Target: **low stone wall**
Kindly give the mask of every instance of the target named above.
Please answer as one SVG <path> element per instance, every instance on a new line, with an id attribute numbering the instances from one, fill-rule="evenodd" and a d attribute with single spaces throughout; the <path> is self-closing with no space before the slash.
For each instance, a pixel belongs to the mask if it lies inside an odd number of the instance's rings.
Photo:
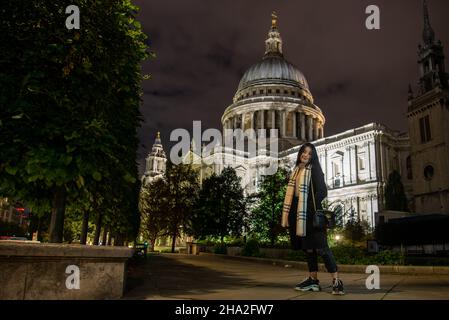
<path id="1" fill-rule="evenodd" d="M 126 279 L 126 262 L 133 254 L 133 249 L 125 247 L 110 247 L 58 244 L 46 244 L 15 241 L 0 241 L 0 300 L 12 299 L 17 300 L 27 300 L 42 299 L 46 300 L 63 299 L 118 299 L 122 297 Z"/>

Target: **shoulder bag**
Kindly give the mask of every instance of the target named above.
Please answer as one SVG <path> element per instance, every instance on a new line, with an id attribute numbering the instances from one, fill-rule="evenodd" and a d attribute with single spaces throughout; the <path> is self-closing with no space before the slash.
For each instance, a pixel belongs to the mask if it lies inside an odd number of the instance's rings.
<path id="1" fill-rule="evenodd" d="M 318 230 L 331 229 L 335 228 L 335 212 L 330 210 L 325 210 L 323 209 L 317 210 L 314 192 L 313 182 L 311 179 L 312 191 L 312 195 L 315 212 L 313 219 L 313 227 Z"/>

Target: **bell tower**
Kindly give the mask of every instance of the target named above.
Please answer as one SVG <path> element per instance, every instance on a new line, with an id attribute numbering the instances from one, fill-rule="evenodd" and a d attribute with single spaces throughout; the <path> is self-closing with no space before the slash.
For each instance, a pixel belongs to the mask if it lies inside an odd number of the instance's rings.
<path id="1" fill-rule="evenodd" d="M 160 132 L 158 132 L 151 150 L 146 159 L 146 169 L 144 174 L 142 177 L 142 184 L 145 185 L 149 183 L 155 179 L 161 177 L 165 172 L 167 159 L 164 151 L 161 140 Z"/>
<path id="2" fill-rule="evenodd" d="M 410 161 L 412 166 L 414 204 L 416 213 L 421 214 L 445 213 L 449 214 L 449 98 L 448 75 L 445 71 L 445 60 L 442 42 L 435 40 L 435 33 L 431 26 L 427 2 L 423 0 L 423 7 L 424 20 L 422 39 L 423 43 L 418 46 L 418 61 L 419 77 L 416 95 L 410 86 L 409 91 L 407 119 L 408 118 L 411 149 Z"/>

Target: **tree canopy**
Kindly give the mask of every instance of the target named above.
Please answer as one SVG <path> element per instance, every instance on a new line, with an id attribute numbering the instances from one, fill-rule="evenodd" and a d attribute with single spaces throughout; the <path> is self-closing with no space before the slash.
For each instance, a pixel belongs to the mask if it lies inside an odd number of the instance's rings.
<path id="1" fill-rule="evenodd" d="M 202 238 L 209 236 L 219 236 L 222 241 L 225 236 L 232 235 L 237 236 L 243 233 L 245 224 L 246 204 L 246 200 L 240 183 L 240 179 L 233 168 L 229 167 L 223 169 L 220 175 L 213 174 L 204 180 L 202 186 L 191 222 L 191 233 L 197 237 Z"/>
<path id="2" fill-rule="evenodd" d="M 39 215 L 52 214 L 50 236 L 50 242 L 62 242 L 65 207 L 76 207 L 82 211 L 89 207 L 103 210 L 112 229 L 117 235 L 128 236 L 137 233 L 139 215 L 137 210 L 138 188 L 136 154 L 138 145 L 137 130 L 142 118 L 139 111 L 142 77 L 140 63 L 148 57 L 145 35 L 135 17 L 138 8 L 129 1 L 75 0 L 54 2 L 42 0 L 19 0 L 3 2 L 0 11 L 0 29 L 3 39 L 0 43 L 0 179 L 0 195 L 21 199 Z M 65 27 L 65 7 L 73 4 L 79 6 L 81 14 L 81 28 L 69 30 Z"/>
<path id="3" fill-rule="evenodd" d="M 288 173 L 284 168 L 279 168 L 275 175 L 264 176 L 257 195 L 257 202 L 251 216 L 251 229 L 259 239 L 269 239 L 272 246 L 280 235 L 285 234 L 285 230 L 281 225 L 281 219 L 283 203 L 285 195 L 286 187 L 288 180 Z"/>

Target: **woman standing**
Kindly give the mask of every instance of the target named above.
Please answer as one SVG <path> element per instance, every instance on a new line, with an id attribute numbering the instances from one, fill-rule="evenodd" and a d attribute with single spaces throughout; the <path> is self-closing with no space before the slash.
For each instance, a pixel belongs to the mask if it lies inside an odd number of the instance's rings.
<path id="1" fill-rule="evenodd" d="M 289 181 L 284 201 L 282 217 L 282 226 L 289 228 L 291 243 L 294 250 L 303 250 L 306 254 L 309 272 L 309 277 L 295 286 L 295 290 L 302 291 L 320 291 L 321 289 L 317 276 L 318 268 L 318 254 L 323 258 L 327 271 L 333 276 L 332 289 L 332 294 L 341 295 L 345 293 L 342 281 L 338 277 L 337 266 L 333 255 L 327 243 L 327 230 L 314 229 L 313 224 L 313 216 L 316 210 L 322 209 L 321 203 L 327 196 L 327 189 L 322 171 L 314 145 L 310 143 L 305 143 L 299 150 L 295 167 Z"/>

